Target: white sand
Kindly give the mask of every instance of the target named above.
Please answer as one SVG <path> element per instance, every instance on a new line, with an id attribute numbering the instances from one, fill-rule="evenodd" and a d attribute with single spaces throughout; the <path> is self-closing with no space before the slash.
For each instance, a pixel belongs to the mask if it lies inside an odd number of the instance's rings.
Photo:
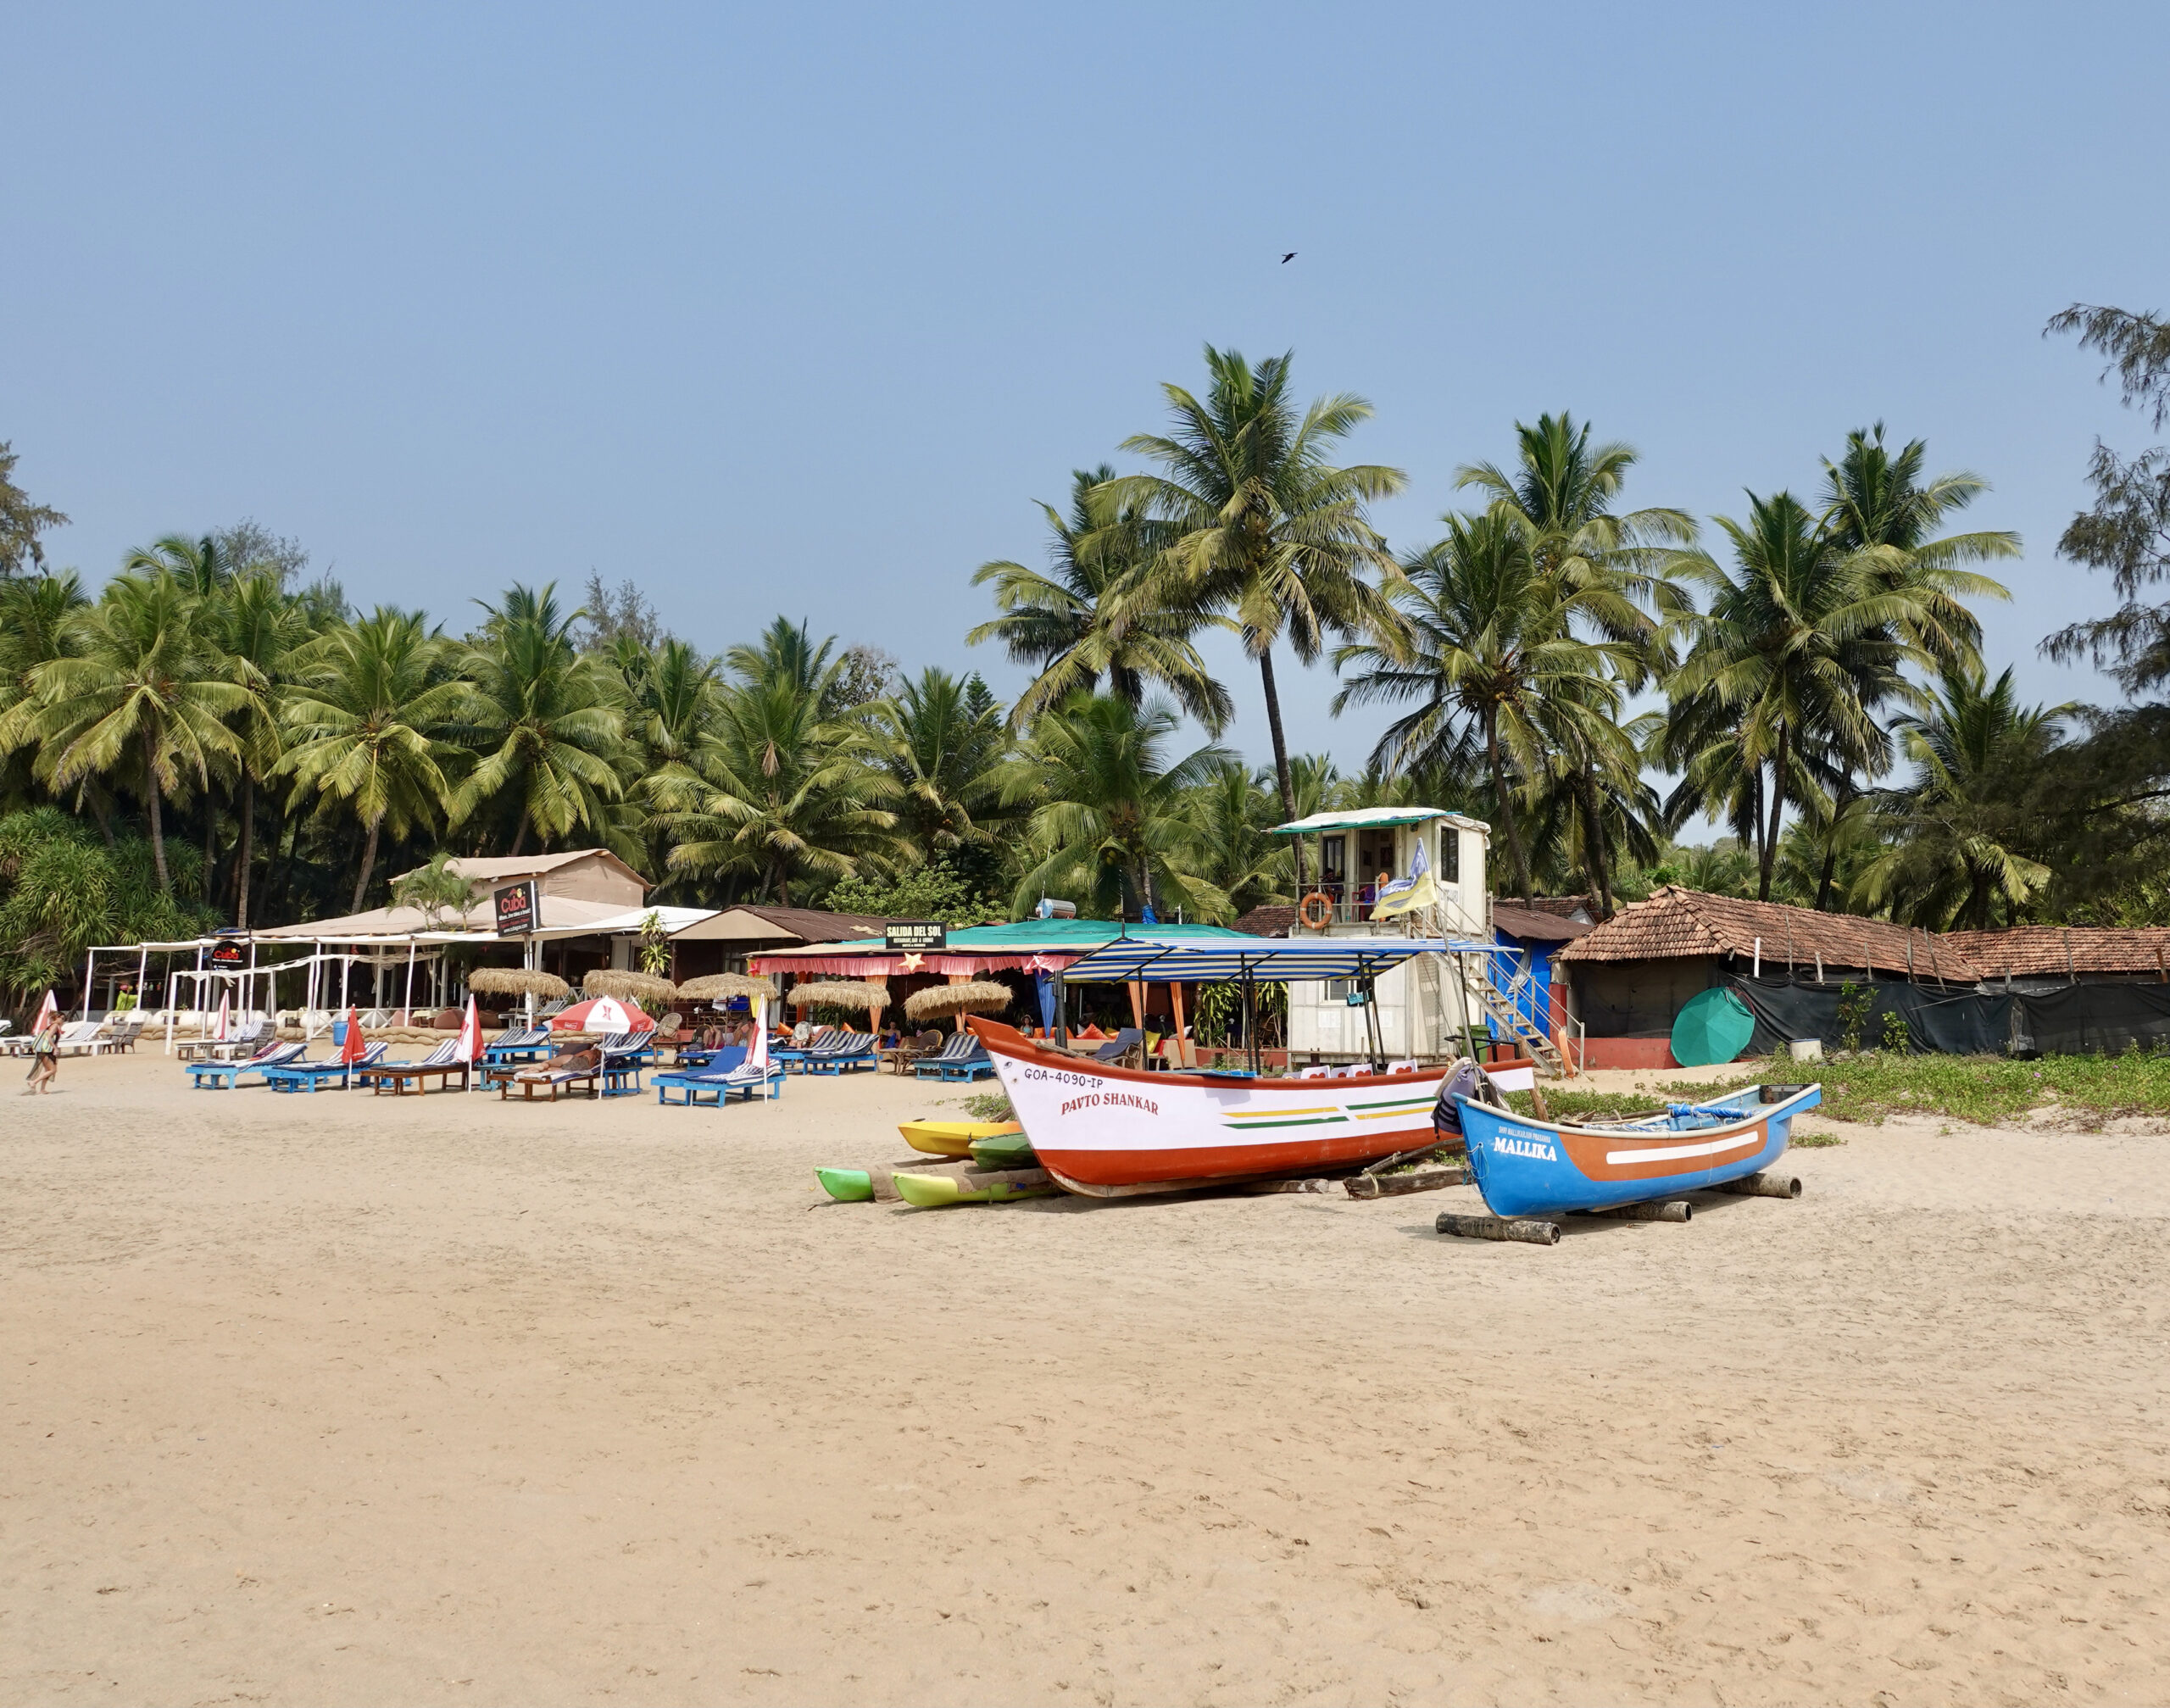
<path id="1" fill-rule="evenodd" d="M 958 1093 L 884 1079 L 793 1084 L 781 1104 L 716 1110 L 186 1092 L 177 1065 L 157 1055 L 63 1065 L 59 1094 L 0 1100 L 0 1695 L 6 1702 L 2002 1702 L 2162 1700 L 2170 1687 L 2170 1480 L 2162 1408 L 2170 1293 L 2170 1138 L 1852 1128 L 1846 1147 L 1794 1153 L 1804 1200 L 1726 1199 L 1685 1227 L 1579 1223 L 1555 1249 L 1439 1240 L 1431 1217 L 1468 1191 L 1366 1203 L 1300 1196 L 1030 1205 L 940 1212 L 815 1205 L 811 1165 L 897 1157 L 893 1123 Z"/>

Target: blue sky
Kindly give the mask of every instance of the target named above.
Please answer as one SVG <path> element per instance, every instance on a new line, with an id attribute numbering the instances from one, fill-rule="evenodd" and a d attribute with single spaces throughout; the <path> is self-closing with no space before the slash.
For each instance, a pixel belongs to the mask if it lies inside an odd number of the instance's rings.
<path id="1" fill-rule="evenodd" d="M 2166 306 L 2160 93 L 2170 14 L 2161 7 L 555 8 L 122 8 L 72 4 L 12 8 L 3 132 L 8 259 L 0 275 L 0 427 L 33 494 L 75 516 L 52 553 L 99 580 L 131 544 L 249 516 L 302 540 L 361 598 L 427 607 L 457 627 L 507 581 L 635 578 L 682 634 L 717 649 L 784 612 L 919 665 L 976 665 L 1004 693 L 1021 675 L 961 635 L 988 612 L 973 568 L 1042 548 L 1036 499 L 1162 420 L 1157 383 L 1197 381 L 1204 342 L 1296 355 L 1300 389 L 1360 392 L 1378 411 L 1350 454 L 1405 468 L 1411 487 L 1378 517 L 1398 548 L 1433 538 L 1458 464 L 1507 455 L 1511 422 L 1565 407 L 1642 450 L 1630 500 L 1738 513 L 1743 487 L 1813 489 L 1819 459 L 1872 420 L 1995 483 L 1971 520 L 2025 536 L 2011 606 L 1989 613 L 1989 652 L 2039 698 L 2101 697 L 2100 679 L 2036 659 L 2043 632 L 2110 604 L 2106 587 L 2053 556 L 2094 438 L 2147 442 L 2072 344 L 2039 333 L 2073 299 Z M 1287 673 L 1291 742 L 1360 763 L 1384 715 L 1328 717 L 1329 678 Z M 1239 748 L 1266 754 L 1255 675 L 1228 650 Z"/>

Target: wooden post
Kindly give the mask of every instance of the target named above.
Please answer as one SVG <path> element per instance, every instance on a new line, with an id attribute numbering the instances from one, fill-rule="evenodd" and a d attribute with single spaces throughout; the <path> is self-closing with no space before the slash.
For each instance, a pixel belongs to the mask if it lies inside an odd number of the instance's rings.
<path id="1" fill-rule="evenodd" d="M 1134 1025 L 1141 1032 L 1144 1030 L 1144 986 L 1141 981 L 1129 981 L 1127 984 Z"/>
<path id="2" fill-rule="evenodd" d="M 1683 1199 L 1665 1201 L 1650 1201 L 1582 1212 L 1589 1216 L 1629 1221 L 1684 1223 L 1692 1220 L 1692 1204 Z"/>
<path id="3" fill-rule="evenodd" d="M 1549 1246 L 1557 1244 L 1560 1234 L 1559 1225 L 1549 1221 L 1518 1218 L 1511 1219 L 1441 1212 L 1435 1220 L 1435 1231 L 1440 1234 L 1460 1238 L 1524 1243 Z"/>
<path id="4" fill-rule="evenodd" d="M 1708 1188 L 1714 1191 L 1737 1195 L 1752 1195 L 1796 1199 L 1802 1196 L 1803 1187 L 1799 1177 L 1767 1173 L 1760 1171 Z"/>
<path id="5" fill-rule="evenodd" d="M 1468 1168 L 1454 1165 L 1417 1168 L 1403 1173 L 1383 1175 L 1360 1175 L 1349 1178 L 1345 1183 L 1348 1194 L 1354 1199 L 1372 1199 L 1444 1188 L 1468 1183 L 1472 1177 Z"/>
<path id="6" fill-rule="evenodd" d="M 1176 1066 L 1180 1069 L 1193 1065 L 1187 1054 L 1184 1040 L 1185 1023 L 1185 1011 L 1181 982 L 1171 982 L 1169 986 L 1174 1022 L 1174 1034 L 1176 1048 Z"/>

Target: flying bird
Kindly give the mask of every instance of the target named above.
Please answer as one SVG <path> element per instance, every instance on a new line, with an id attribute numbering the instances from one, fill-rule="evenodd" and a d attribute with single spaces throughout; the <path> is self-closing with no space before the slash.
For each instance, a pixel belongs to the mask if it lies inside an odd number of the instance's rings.
<path id="1" fill-rule="evenodd" d="M 1281 264 L 1285 264 L 1294 258 L 1297 252 L 1288 252 L 1283 256 Z"/>

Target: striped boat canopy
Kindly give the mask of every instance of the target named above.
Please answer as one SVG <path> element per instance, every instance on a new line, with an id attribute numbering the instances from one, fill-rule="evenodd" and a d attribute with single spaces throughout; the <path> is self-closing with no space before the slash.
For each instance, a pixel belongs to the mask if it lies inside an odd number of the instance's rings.
<path id="1" fill-rule="evenodd" d="M 1386 971 L 1422 954 L 1485 954 L 1492 945 L 1462 939 L 1349 937 L 1298 940 L 1259 939 L 1249 943 L 1163 942 L 1145 938 L 1122 938 L 1088 952 L 1067 968 L 1063 976 L 1067 982 L 1209 982 L 1238 980 L 1245 976 L 1272 982 L 1367 976 Z"/>

